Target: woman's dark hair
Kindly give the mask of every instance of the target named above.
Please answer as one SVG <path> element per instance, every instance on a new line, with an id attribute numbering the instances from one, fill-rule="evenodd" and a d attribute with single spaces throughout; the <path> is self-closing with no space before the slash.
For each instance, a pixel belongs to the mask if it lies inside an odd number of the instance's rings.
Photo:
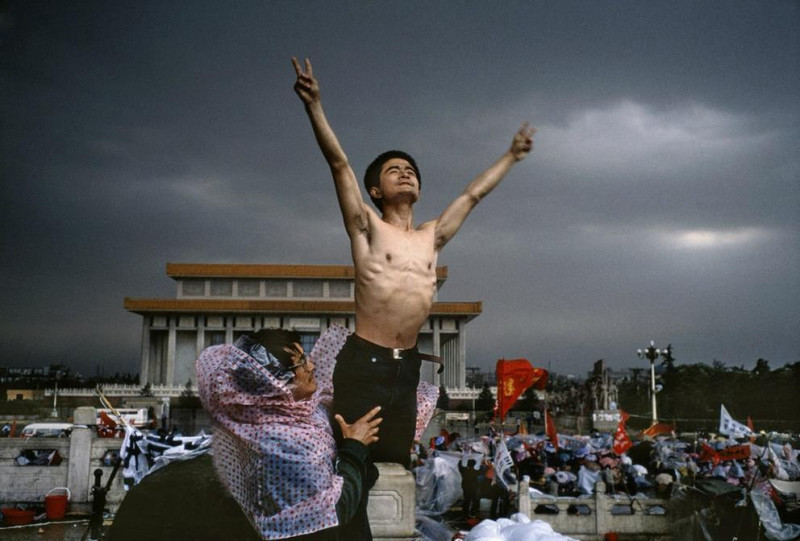
<path id="1" fill-rule="evenodd" d="M 417 165 L 413 157 L 403 151 L 395 150 L 391 150 L 381 154 L 370 163 L 365 172 L 364 179 L 364 186 L 374 205 L 381 211 L 383 210 L 382 200 L 378 198 L 373 198 L 370 194 L 370 187 L 380 187 L 380 175 L 382 167 L 387 161 L 397 158 L 405 160 L 410 164 L 416 173 L 418 184 L 421 190 L 421 176 Z"/>
<path id="2" fill-rule="evenodd" d="M 293 360 L 292 355 L 285 350 L 285 348 L 294 351 L 294 343 L 302 343 L 301 336 L 297 331 L 272 328 L 260 330 L 250 335 L 251 339 L 259 343 L 265 347 L 270 354 L 277 358 L 284 368 L 287 368 L 293 364 Z"/>

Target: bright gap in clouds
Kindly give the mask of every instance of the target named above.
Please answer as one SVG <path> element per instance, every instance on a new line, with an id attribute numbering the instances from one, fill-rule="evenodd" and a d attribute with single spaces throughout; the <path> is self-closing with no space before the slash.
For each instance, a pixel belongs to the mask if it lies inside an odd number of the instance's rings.
<path id="1" fill-rule="evenodd" d="M 664 234 L 664 241 L 680 249 L 712 249 L 748 245 L 758 241 L 766 240 L 770 235 L 768 231 L 760 228 L 741 228 L 725 231 L 716 231 L 708 229 L 677 231 Z"/>
<path id="2" fill-rule="evenodd" d="M 580 232 L 593 244 L 660 247 L 662 249 L 690 250 L 738 249 L 751 247 L 774 238 L 778 233 L 770 229 L 759 227 L 717 228 L 719 229 L 705 228 L 688 229 L 684 228 L 672 228 L 664 226 L 645 228 L 626 226 L 587 225 L 579 228 Z"/>
<path id="3" fill-rule="evenodd" d="M 745 145 L 751 145 L 755 136 L 748 132 L 746 118 L 695 103 L 686 104 L 661 111 L 626 99 L 605 109 L 592 109 L 574 113 L 564 126 L 551 126 L 541 129 L 547 135 L 538 141 L 540 159 L 560 163 L 568 169 L 576 168 L 585 174 L 601 170 L 629 173 L 620 178 L 636 179 L 643 173 L 656 171 L 663 172 L 694 164 L 733 152 Z M 635 168 L 636 174 L 630 174 Z"/>

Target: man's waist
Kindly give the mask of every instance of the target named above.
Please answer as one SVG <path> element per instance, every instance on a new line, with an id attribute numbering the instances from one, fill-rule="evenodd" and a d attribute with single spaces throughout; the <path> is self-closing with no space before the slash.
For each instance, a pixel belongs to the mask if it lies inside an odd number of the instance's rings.
<path id="1" fill-rule="evenodd" d="M 398 360 L 405 358 L 411 355 L 419 355 L 417 345 L 411 348 L 397 348 L 384 346 L 366 339 L 354 333 L 350 336 L 350 340 L 357 344 L 361 349 L 369 351 Z"/>
<path id="2" fill-rule="evenodd" d="M 354 333 L 347 339 L 358 346 L 360 349 L 397 360 L 405 359 L 410 357 L 433 362 L 439 365 L 438 373 L 442 374 L 444 366 L 441 358 L 430 354 L 420 353 L 416 345 L 412 348 L 393 348 L 380 345 L 370 341 Z"/>

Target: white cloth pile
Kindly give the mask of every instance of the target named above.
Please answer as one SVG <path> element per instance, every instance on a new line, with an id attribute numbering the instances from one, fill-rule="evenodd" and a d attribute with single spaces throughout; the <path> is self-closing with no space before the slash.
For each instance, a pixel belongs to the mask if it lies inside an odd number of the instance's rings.
<path id="1" fill-rule="evenodd" d="M 576 541 L 575 539 L 560 534 L 554 531 L 548 523 L 540 520 L 531 521 L 525 514 L 517 513 L 507 519 L 503 518 L 496 520 L 484 520 L 473 528 L 465 538 L 465 541 Z"/>

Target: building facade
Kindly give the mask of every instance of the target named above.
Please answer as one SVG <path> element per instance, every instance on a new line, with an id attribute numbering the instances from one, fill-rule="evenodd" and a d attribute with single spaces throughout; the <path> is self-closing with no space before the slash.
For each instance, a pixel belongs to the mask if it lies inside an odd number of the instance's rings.
<path id="1" fill-rule="evenodd" d="M 355 329 L 354 270 L 353 266 L 335 265 L 228 264 L 193 264 L 167 263 L 166 274 L 177 282 L 177 294 L 175 299 L 125 298 L 124 308 L 143 317 L 140 380 L 141 385 L 185 386 L 188 382 L 195 383 L 194 362 L 203 349 L 212 345 L 234 342 L 240 335 L 264 328 L 294 329 L 301 333 L 307 351 L 329 326 L 339 325 L 351 330 Z M 481 302 L 439 302 L 436 297 L 429 318 L 421 330 L 418 343 L 419 351 L 440 356 L 444 363 L 444 373 L 436 374 L 437 364 L 423 362 L 422 380 L 454 390 L 463 390 L 466 386 L 466 325 L 482 312 Z M 447 277 L 447 267 L 437 267 L 437 294 Z"/>

